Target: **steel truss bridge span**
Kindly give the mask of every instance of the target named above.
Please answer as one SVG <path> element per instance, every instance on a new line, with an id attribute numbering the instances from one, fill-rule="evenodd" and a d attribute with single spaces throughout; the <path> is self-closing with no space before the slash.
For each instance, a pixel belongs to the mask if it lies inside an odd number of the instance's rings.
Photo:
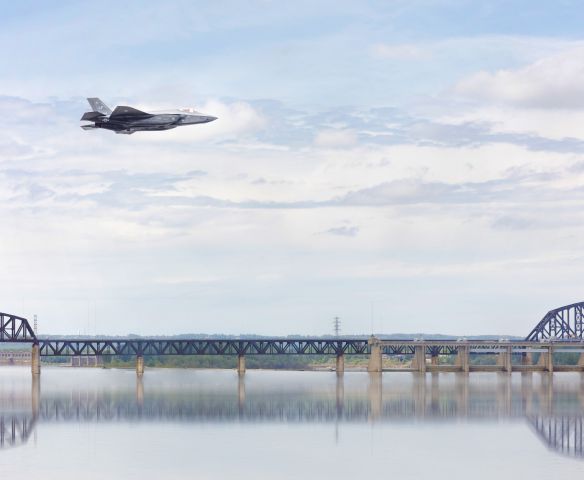
<path id="1" fill-rule="evenodd" d="M 160 355 L 233 355 L 239 356 L 258 355 L 370 355 L 372 339 L 354 338 L 302 339 L 282 339 L 274 338 L 238 339 L 120 339 L 116 340 L 86 339 L 58 339 L 38 338 L 41 356 L 78 356 L 121 355 L 141 356 Z M 501 353 L 511 349 L 513 353 L 539 352 L 544 347 L 555 346 L 555 351 L 584 351 L 584 342 L 538 342 L 487 340 L 415 340 L 411 339 L 399 340 L 388 340 L 374 339 L 384 355 L 414 355 L 417 349 L 423 349 L 425 354 L 430 356 L 447 355 L 456 355 L 462 347 L 475 354 L 492 354 Z"/>
<path id="2" fill-rule="evenodd" d="M 0 312 L 0 342 L 26 342 L 30 343 L 36 341 L 35 333 L 26 319 L 15 315 Z"/>
<path id="3" fill-rule="evenodd" d="M 571 340 L 578 339 L 582 340 L 584 337 L 584 302 L 580 302 L 550 310 L 529 334 L 525 339 L 529 341 L 552 340 Z"/>
<path id="4" fill-rule="evenodd" d="M 340 339 L 336 338 L 322 339 L 277 339 L 258 338 L 254 339 L 131 339 L 109 340 L 83 339 L 39 339 L 40 352 L 41 356 L 84 356 L 107 355 L 131 355 L 138 356 L 161 355 L 300 355 L 365 355 L 370 351 L 367 339 Z"/>

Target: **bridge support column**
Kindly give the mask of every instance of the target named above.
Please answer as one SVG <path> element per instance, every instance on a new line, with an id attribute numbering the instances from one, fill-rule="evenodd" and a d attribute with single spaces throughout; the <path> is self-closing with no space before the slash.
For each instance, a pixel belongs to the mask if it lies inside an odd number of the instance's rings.
<path id="1" fill-rule="evenodd" d="M 522 358 L 521 361 L 522 365 L 530 366 L 533 365 L 533 361 L 532 354 L 531 352 L 526 352 L 522 354 Z"/>
<path id="2" fill-rule="evenodd" d="M 497 365 L 501 366 L 503 371 L 507 373 L 512 373 L 512 350 L 510 346 L 508 346 L 498 354 Z"/>
<path id="3" fill-rule="evenodd" d="M 579 354 L 578 366 L 581 367 L 582 370 L 584 370 L 584 352 Z"/>
<path id="4" fill-rule="evenodd" d="M 437 366 L 439 363 L 439 357 L 440 356 L 432 354 L 434 355 L 431 355 L 431 365 L 433 366 Z"/>
<path id="5" fill-rule="evenodd" d="M 245 360 L 245 356 L 243 355 L 238 355 L 237 360 L 237 372 L 240 376 L 241 375 L 245 374 L 246 368 Z"/>
<path id="6" fill-rule="evenodd" d="M 342 354 L 336 356 L 336 373 L 339 374 L 343 374 L 345 369 L 344 364 L 344 355 Z"/>
<path id="7" fill-rule="evenodd" d="M 544 371 L 548 372 L 553 373 L 553 347 L 549 346 L 551 347 L 547 347 L 547 350 L 541 353 L 539 358 L 538 365 L 543 367 Z"/>
<path id="8" fill-rule="evenodd" d="M 414 357 L 412 363 L 412 369 L 413 369 L 421 373 L 426 373 L 426 362 L 425 345 L 416 345 L 414 348 Z"/>
<path id="9" fill-rule="evenodd" d="M 381 346 L 380 342 L 378 338 L 371 336 L 368 342 L 370 346 L 370 356 L 368 366 L 368 372 L 382 372 L 382 357 Z"/>
<path id="10" fill-rule="evenodd" d="M 40 347 L 38 343 L 34 343 L 32 347 L 31 358 L 31 369 L 32 375 L 37 376 L 41 374 L 41 370 Z"/>
<path id="11" fill-rule="evenodd" d="M 468 345 L 458 345 L 457 348 L 457 352 L 455 364 L 460 368 L 462 372 L 467 373 L 470 371 L 469 350 Z"/>
<path id="12" fill-rule="evenodd" d="M 136 373 L 139 377 L 143 376 L 145 368 L 144 365 L 144 358 L 141 354 L 136 357 Z"/>

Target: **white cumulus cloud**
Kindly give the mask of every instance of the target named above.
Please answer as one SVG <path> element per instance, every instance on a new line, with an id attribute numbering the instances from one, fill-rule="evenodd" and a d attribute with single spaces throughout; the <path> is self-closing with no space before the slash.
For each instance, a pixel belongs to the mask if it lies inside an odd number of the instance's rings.
<path id="1" fill-rule="evenodd" d="M 562 52 L 542 58 L 533 63 L 521 68 L 513 70 L 503 69 L 492 73 L 484 71 L 472 75 L 459 82 L 455 87 L 455 91 L 460 95 L 481 100 L 531 108 L 572 109 L 579 109 L 584 107 L 584 46 L 579 46 Z"/>

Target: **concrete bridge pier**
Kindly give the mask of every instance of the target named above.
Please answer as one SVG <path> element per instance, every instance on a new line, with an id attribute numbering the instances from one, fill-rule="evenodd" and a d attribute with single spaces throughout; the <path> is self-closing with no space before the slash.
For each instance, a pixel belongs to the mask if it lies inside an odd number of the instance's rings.
<path id="1" fill-rule="evenodd" d="M 31 358 L 31 371 L 33 376 L 37 376 L 41 374 L 41 370 L 40 347 L 38 343 L 34 343 L 32 347 Z"/>
<path id="2" fill-rule="evenodd" d="M 581 352 L 579 356 L 578 365 L 584 372 L 584 352 Z"/>
<path id="3" fill-rule="evenodd" d="M 344 364 L 344 355 L 342 354 L 340 354 L 336 356 L 336 373 L 339 374 L 343 374 L 345 369 Z"/>
<path id="4" fill-rule="evenodd" d="M 512 373 L 512 349 L 510 345 L 502 351 L 498 353 L 497 364 L 502 367 L 503 372 Z"/>
<path id="5" fill-rule="evenodd" d="M 426 373 L 426 361 L 425 346 L 420 345 L 414 347 L 414 357 L 412 363 L 412 369 L 413 369 L 421 373 Z"/>
<path id="6" fill-rule="evenodd" d="M 522 355 L 521 361 L 522 365 L 529 366 L 533 365 L 533 357 L 531 352 L 523 352 Z"/>
<path id="7" fill-rule="evenodd" d="M 552 373 L 554 368 L 553 361 L 553 347 L 549 346 L 545 351 L 541 353 L 539 358 L 538 365 L 543 367 L 544 371 Z"/>
<path id="8" fill-rule="evenodd" d="M 382 354 L 380 340 L 373 336 L 368 340 L 370 347 L 370 356 L 368 366 L 368 372 L 382 372 Z"/>
<path id="9" fill-rule="evenodd" d="M 457 353 L 455 361 L 455 365 L 459 367 L 463 373 L 467 373 L 470 371 L 469 350 L 468 345 L 459 345 L 457 348 Z"/>
<path id="10" fill-rule="evenodd" d="M 145 368 L 144 363 L 144 358 L 141 354 L 136 357 L 136 373 L 139 377 L 143 376 Z"/>
<path id="11" fill-rule="evenodd" d="M 238 355 L 237 360 L 237 373 L 240 375 L 244 375 L 246 370 L 245 357 L 244 355 Z"/>
<path id="12" fill-rule="evenodd" d="M 431 360 L 430 362 L 432 366 L 437 366 L 439 363 L 439 356 L 434 354 L 431 355 Z"/>

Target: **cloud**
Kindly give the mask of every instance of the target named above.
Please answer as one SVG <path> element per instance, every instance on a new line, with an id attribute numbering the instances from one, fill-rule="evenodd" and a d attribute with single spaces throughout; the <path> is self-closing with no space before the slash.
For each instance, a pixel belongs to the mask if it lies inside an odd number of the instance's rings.
<path id="1" fill-rule="evenodd" d="M 453 90 L 459 95 L 479 100 L 523 107 L 551 109 L 579 109 L 584 108 L 584 46 L 580 46 L 541 59 L 525 67 L 513 70 L 509 69 L 502 69 L 492 73 L 484 71 L 472 75 L 458 82 Z"/>
<path id="2" fill-rule="evenodd" d="M 355 145 L 357 141 L 357 136 L 352 130 L 334 130 L 330 129 L 319 132 L 314 140 L 314 144 L 319 147 L 328 148 L 343 148 Z"/>
<path id="3" fill-rule="evenodd" d="M 343 226 L 335 227 L 331 228 L 325 231 L 324 233 L 337 236 L 350 237 L 354 237 L 358 234 L 360 230 L 358 226 L 353 226 L 341 225 Z"/>
<path id="4" fill-rule="evenodd" d="M 183 127 L 159 132 L 155 135 L 151 135 L 151 132 L 137 132 L 131 136 L 138 141 L 143 141 L 157 143 L 165 143 L 169 141 L 210 141 L 214 142 L 240 139 L 263 128 L 266 124 L 266 118 L 249 103 L 242 101 L 223 101 L 216 99 L 210 99 L 195 107 L 201 111 L 219 118 L 207 124 Z M 148 107 L 140 107 L 147 111 L 157 109 Z"/>

